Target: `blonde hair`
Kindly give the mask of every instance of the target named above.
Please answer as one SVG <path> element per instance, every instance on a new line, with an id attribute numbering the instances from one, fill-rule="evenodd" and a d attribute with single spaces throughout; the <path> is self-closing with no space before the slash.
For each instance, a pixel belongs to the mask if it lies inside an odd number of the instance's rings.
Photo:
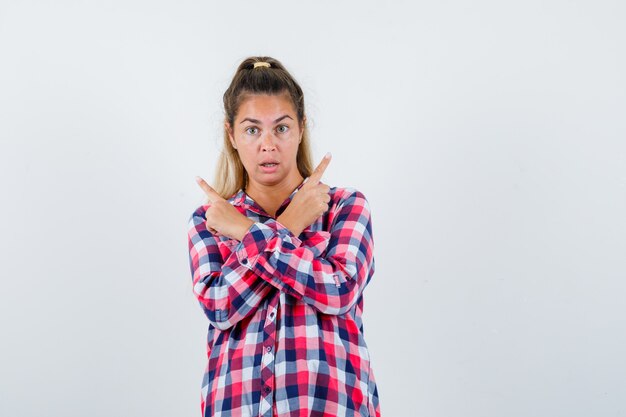
<path id="1" fill-rule="evenodd" d="M 263 94 L 276 95 L 287 94 L 290 98 L 296 111 L 298 122 L 303 131 L 297 154 L 297 167 L 301 175 L 305 178 L 311 175 L 313 171 L 313 166 L 308 128 L 304 121 L 305 112 L 303 92 L 301 88 L 292 76 L 278 60 L 267 56 L 252 56 L 242 61 L 223 97 L 225 121 L 232 127 L 236 118 L 239 107 L 247 96 L 257 94 Z M 223 142 L 223 148 L 218 160 L 212 185 L 216 192 L 227 200 L 240 189 L 245 189 L 248 181 L 248 176 L 237 151 L 229 140 L 228 131 L 224 125 Z M 260 66 L 254 67 L 254 62 L 268 62 L 271 66 Z"/>

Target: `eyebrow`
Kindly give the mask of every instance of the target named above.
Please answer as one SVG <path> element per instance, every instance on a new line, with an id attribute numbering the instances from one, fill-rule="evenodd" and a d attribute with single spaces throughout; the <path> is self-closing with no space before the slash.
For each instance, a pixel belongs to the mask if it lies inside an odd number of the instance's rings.
<path id="1" fill-rule="evenodd" d="M 246 121 L 249 121 L 255 123 L 260 123 L 260 121 L 255 119 L 249 118 L 244 118 L 240 123 L 240 124 Z M 283 115 L 275 120 L 274 123 L 276 123 L 280 121 L 285 118 L 289 118 L 293 120 L 289 115 Z"/>

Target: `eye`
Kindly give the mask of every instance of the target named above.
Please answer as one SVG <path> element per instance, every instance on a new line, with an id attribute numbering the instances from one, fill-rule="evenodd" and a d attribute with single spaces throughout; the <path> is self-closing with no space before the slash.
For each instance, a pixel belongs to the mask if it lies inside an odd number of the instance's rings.
<path id="1" fill-rule="evenodd" d="M 278 132 L 283 133 L 284 133 L 290 128 L 286 125 L 281 125 L 276 129 L 285 128 L 284 130 L 281 130 Z"/>
<path id="2" fill-rule="evenodd" d="M 246 131 L 248 134 L 250 129 L 259 129 L 255 127 L 249 127 L 245 129 L 245 133 Z M 249 134 L 253 134 L 253 135 L 256 133 L 251 133 Z"/>

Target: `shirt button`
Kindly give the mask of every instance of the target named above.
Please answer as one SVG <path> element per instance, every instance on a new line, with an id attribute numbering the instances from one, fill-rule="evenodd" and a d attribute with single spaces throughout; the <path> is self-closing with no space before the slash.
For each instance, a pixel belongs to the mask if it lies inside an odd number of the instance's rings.
<path id="1" fill-rule="evenodd" d="M 264 390 L 266 394 L 270 392 L 271 390 L 272 389 L 268 386 L 265 386 Z"/>
<path id="2" fill-rule="evenodd" d="M 275 312 L 271 312 L 269 316 L 272 320 L 274 318 Z"/>
<path id="3" fill-rule="evenodd" d="M 267 352 L 271 352 L 272 348 L 271 346 L 267 346 L 266 349 Z"/>
<path id="4" fill-rule="evenodd" d="M 245 258 L 240 262 L 245 265 L 245 263 L 246 265 L 248 261 L 247 258 Z"/>

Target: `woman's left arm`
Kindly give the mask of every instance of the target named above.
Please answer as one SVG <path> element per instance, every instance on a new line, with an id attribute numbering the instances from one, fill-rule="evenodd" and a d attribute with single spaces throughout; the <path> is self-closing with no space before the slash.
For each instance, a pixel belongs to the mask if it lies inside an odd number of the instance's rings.
<path id="1" fill-rule="evenodd" d="M 324 314 L 340 315 L 350 310 L 357 301 L 374 272 L 373 240 L 370 207 L 364 195 L 358 191 L 353 189 L 338 203 L 330 231 L 305 232 L 307 238 L 304 242 L 292 234 L 290 230 L 274 218 L 263 223 L 259 222 L 252 224 L 234 251 L 240 263 L 273 286 L 311 305 Z"/>

